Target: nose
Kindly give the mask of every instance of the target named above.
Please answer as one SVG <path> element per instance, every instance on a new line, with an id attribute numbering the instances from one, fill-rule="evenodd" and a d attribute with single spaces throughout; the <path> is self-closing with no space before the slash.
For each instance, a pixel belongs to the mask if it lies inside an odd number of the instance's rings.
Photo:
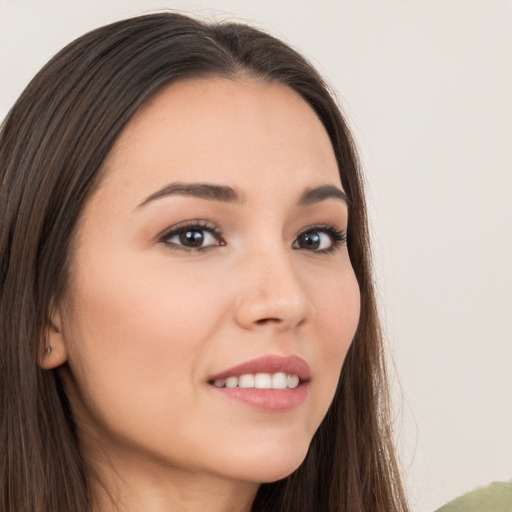
<path id="1" fill-rule="evenodd" d="M 264 254 L 254 254 L 249 261 L 244 261 L 240 285 L 240 294 L 236 303 L 235 314 L 237 323 L 245 329 L 256 330 L 265 327 L 271 327 L 281 332 L 295 328 L 309 321 L 313 315 L 314 307 L 305 285 L 301 280 L 298 270 L 293 263 L 293 255 L 284 249 L 280 251 L 271 251 Z"/>

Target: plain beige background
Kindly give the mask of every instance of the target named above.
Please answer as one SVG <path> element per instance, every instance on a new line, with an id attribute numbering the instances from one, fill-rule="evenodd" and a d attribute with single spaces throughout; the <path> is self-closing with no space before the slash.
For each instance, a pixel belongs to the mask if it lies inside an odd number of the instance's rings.
<path id="1" fill-rule="evenodd" d="M 90 29 L 118 19 L 166 7 L 193 12 L 205 16 L 247 20 L 278 35 L 309 56 L 334 86 L 358 141 L 369 184 L 370 211 L 375 243 L 377 276 L 387 338 L 397 370 L 391 374 L 395 383 L 396 430 L 409 494 L 415 510 L 428 512 L 460 493 L 493 480 L 512 478 L 512 98 L 512 2 L 508 0 L 399 0 L 381 1 L 219 0 L 209 1 L 121 0 L 96 1 L 0 0 L 0 115 L 2 119 L 32 75 L 63 45 Z"/>

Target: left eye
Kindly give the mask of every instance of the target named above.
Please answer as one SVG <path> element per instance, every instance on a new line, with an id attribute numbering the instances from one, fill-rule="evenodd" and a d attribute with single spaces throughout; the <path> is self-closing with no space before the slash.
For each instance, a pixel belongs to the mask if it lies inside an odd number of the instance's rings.
<path id="1" fill-rule="evenodd" d="M 188 226 L 178 227 L 167 233 L 162 237 L 161 241 L 174 248 L 185 250 L 204 249 L 211 246 L 222 245 L 219 234 L 215 232 L 212 228 L 202 226 Z"/>
<path id="2" fill-rule="evenodd" d="M 292 248 L 318 252 L 328 252 L 335 251 L 338 246 L 346 242 L 346 238 L 345 233 L 329 227 L 330 228 L 314 228 L 299 234 L 292 246 Z"/>

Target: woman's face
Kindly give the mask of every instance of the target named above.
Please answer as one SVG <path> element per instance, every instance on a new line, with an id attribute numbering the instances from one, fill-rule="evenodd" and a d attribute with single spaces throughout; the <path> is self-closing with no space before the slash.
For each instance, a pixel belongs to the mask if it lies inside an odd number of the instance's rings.
<path id="1" fill-rule="evenodd" d="M 69 363 L 62 371 L 84 445 L 112 461 L 150 472 L 158 468 L 253 482 L 273 481 L 287 475 L 299 466 L 333 398 L 344 358 L 356 330 L 359 314 L 359 291 L 344 240 L 349 215 L 329 137 L 312 109 L 295 93 L 285 86 L 250 80 L 206 79 L 181 82 L 168 87 L 141 109 L 123 131 L 106 162 L 104 179 L 84 208 L 78 224 L 67 293 L 54 320 L 57 329 L 50 341 L 59 355 Z"/>

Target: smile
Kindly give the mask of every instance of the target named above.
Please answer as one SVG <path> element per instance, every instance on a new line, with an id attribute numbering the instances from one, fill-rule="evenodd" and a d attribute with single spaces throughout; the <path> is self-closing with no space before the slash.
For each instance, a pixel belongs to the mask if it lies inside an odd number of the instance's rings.
<path id="1" fill-rule="evenodd" d="M 280 389 L 278 390 L 293 389 L 299 385 L 300 380 L 298 375 L 280 372 L 272 374 L 268 373 L 245 374 L 238 377 L 234 376 L 231 376 L 225 379 L 214 380 L 213 385 L 220 388 L 245 388 L 268 389 Z"/>
<path id="2" fill-rule="evenodd" d="M 283 412 L 299 406 L 308 396 L 311 376 L 309 366 L 303 359 L 297 356 L 290 356 L 286 357 L 270 355 L 243 363 L 214 376 L 208 381 L 212 389 L 219 393 L 231 402 L 239 403 L 260 410 L 270 412 Z"/>

